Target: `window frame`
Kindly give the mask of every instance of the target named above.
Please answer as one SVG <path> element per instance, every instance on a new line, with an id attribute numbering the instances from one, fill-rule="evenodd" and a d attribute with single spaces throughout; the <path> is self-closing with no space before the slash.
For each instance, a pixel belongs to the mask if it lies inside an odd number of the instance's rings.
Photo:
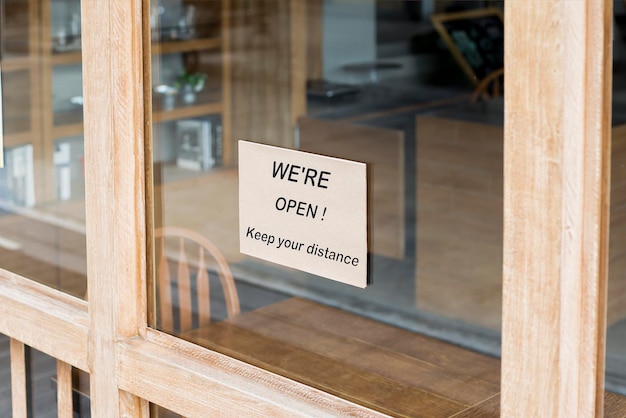
<path id="1" fill-rule="evenodd" d="M 531 410 L 552 416 L 602 416 L 605 336 L 609 180 L 612 5 L 610 1 L 569 2 L 562 0 L 532 0 L 505 2 L 506 59 L 505 138 L 505 200 L 502 407 L 502 416 L 527 416 Z M 148 39 L 148 0 L 104 1 L 82 1 L 87 244 L 89 304 L 4 270 L 0 271 L 0 332 L 90 373 L 93 416 L 149 417 L 148 400 L 186 416 L 208 416 L 221 410 L 248 415 L 385 416 L 378 412 L 147 327 L 147 255 L 151 249 L 151 171 L 149 167 L 149 73 L 143 39 Z M 545 180 L 548 172 L 569 182 Z M 543 30 L 527 31 L 527 27 L 539 27 Z"/>

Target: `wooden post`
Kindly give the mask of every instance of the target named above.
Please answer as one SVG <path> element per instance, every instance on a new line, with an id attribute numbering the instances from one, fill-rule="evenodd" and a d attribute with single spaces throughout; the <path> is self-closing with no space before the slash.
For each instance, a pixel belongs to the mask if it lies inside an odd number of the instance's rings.
<path id="1" fill-rule="evenodd" d="M 501 415 L 508 417 L 546 416 L 563 418 L 602 416 L 608 247 L 612 10 L 612 1 L 529 0 L 505 2 L 505 167 L 503 293 L 502 398 Z"/>
<path id="2" fill-rule="evenodd" d="M 57 414 L 59 418 L 71 418 L 73 415 L 73 406 L 72 383 L 72 369 L 70 365 L 57 359 Z"/>
<path id="3" fill-rule="evenodd" d="M 118 389 L 116 342 L 144 334 L 146 326 L 146 248 L 144 140 L 144 114 L 142 10 L 142 0 L 110 1 L 95 0 L 82 2 L 83 30 L 83 53 L 85 138 L 86 217 L 90 330 L 89 353 L 90 365 L 91 407 L 92 417 L 148 417 L 148 403 Z"/>
<path id="4" fill-rule="evenodd" d="M 25 345 L 19 341 L 14 339 L 10 339 L 11 382 L 12 402 L 12 414 L 13 418 L 25 418 L 28 416 L 27 383 L 26 358 Z"/>

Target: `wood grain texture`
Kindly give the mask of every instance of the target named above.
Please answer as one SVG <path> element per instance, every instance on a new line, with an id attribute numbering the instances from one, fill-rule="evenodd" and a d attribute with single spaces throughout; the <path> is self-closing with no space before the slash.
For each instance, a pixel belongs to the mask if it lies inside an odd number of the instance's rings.
<path id="1" fill-rule="evenodd" d="M 501 328 L 502 296 L 502 242 L 503 202 L 502 180 L 503 162 L 503 127 L 419 114 L 416 118 L 416 158 L 417 163 L 416 190 L 417 200 L 416 253 L 416 303 L 421 309 L 451 318 L 463 320 L 497 331 Z"/>
<path id="2" fill-rule="evenodd" d="M 87 306 L 85 302 L 43 285 L 0 269 L 0 333 L 10 336 L 38 350 L 88 372 L 87 355 L 87 341 L 88 325 Z"/>
<path id="3" fill-rule="evenodd" d="M 502 415 L 509 417 L 545 416 L 558 417 L 601 416 L 604 364 L 609 184 L 610 75 L 611 2 L 575 2 L 553 1 L 505 2 L 505 72 L 505 169 L 503 286 Z M 530 25 L 538 30 L 529 31 Z"/>
<path id="4" fill-rule="evenodd" d="M 82 35 L 84 88 L 86 193 L 86 218 L 90 328 L 91 406 L 93 416 L 112 417 L 123 416 L 148 417 L 148 403 L 121 392 L 117 387 L 115 342 L 121 339 L 135 337 L 146 330 L 146 252 L 144 138 L 143 37 L 142 0 L 121 1 L 90 1 L 82 4 L 82 21 L 91 23 L 84 26 Z"/>
<path id="5" fill-rule="evenodd" d="M 329 308 L 314 302 L 299 298 L 293 298 L 288 303 L 269 305 L 261 309 L 266 313 L 277 317 L 281 320 L 288 320 L 314 331 L 322 329 L 326 332 L 365 342 L 374 346 L 383 347 L 388 350 L 429 363 L 443 369 L 453 371 L 460 371 L 469 376 L 491 383 L 497 387 L 500 383 L 500 371 L 498 359 L 469 351 L 429 337 L 424 336 L 343 311 Z"/>
<path id="6" fill-rule="evenodd" d="M 27 387 L 26 383 L 27 379 L 26 375 L 25 348 L 24 344 L 19 341 L 12 338 L 10 341 L 11 378 L 12 408 L 13 418 L 25 418 L 28 416 L 27 405 Z"/>
<path id="7" fill-rule="evenodd" d="M 73 418 L 72 380 L 72 369 L 70 365 L 59 360 L 57 360 L 57 374 L 56 378 L 57 382 L 57 409 L 59 418 Z"/>
<path id="8" fill-rule="evenodd" d="M 498 394 L 482 403 L 471 407 L 464 411 L 452 416 L 451 418 L 496 418 L 500 417 L 500 395 Z M 626 416 L 626 398 L 611 392 L 604 392 L 604 418 L 622 418 Z"/>
<path id="9" fill-rule="evenodd" d="M 501 395 L 497 394 L 488 399 L 461 412 L 452 416 L 451 418 L 495 418 L 500 416 L 500 396 Z"/>
<path id="10" fill-rule="evenodd" d="M 617 394 L 609 392 L 605 392 L 604 399 L 604 418 L 621 418 L 626 417 L 626 398 Z"/>
<path id="11" fill-rule="evenodd" d="M 292 40 L 290 6 L 292 0 L 260 0 L 252 2 L 245 0 L 230 0 L 231 10 L 228 25 L 231 29 L 231 62 L 232 130 L 231 141 L 242 139 L 288 147 L 294 147 L 294 127 L 292 113 L 292 98 L 295 97 L 292 88 L 295 82 L 292 78 Z M 233 146 L 233 159 L 237 151 Z"/>
<path id="12" fill-rule="evenodd" d="M 120 388 L 138 395 L 184 416 L 193 417 L 216 416 L 227 409 L 232 416 L 277 416 L 292 417 L 301 416 L 334 417 L 348 416 L 357 417 L 380 417 L 384 415 L 261 369 L 245 364 L 221 354 L 209 351 L 158 331 L 148 330 L 146 340 L 136 339 L 120 343 L 118 349 L 120 361 L 118 373 Z M 181 382 L 185 382 L 185 388 L 174 392 L 171 388 L 180 387 Z"/>
<path id="13" fill-rule="evenodd" d="M 456 347 L 335 309 L 297 298 L 291 298 L 225 321 L 183 334 L 183 338 L 318 389 L 392 416 L 431 417 L 447 417 L 481 403 L 498 393 L 499 361 L 481 355 L 468 353 Z"/>

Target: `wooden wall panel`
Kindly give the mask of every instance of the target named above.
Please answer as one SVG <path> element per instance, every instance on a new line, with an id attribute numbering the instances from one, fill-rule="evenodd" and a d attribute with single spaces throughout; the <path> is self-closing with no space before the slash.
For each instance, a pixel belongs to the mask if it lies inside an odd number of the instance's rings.
<path id="1" fill-rule="evenodd" d="M 503 127 L 425 115 L 416 117 L 417 202 L 416 253 L 416 303 L 421 309 L 499 331 L 501 326 L 502 296 L 502 213 Z"/>
<path id="2" fill-rule="evenodd" d="M 306 23 L 307 27 L 306 40 L 307 61 L 306 70 L 306 75 L 308 80 L 322 79 L 323 77 L 323 0 L 306 0 Z"/>
<path id="3" fill-rule="evenodd" d="M 293 27 L 294 21 L 301 21 L 303 7 L 296 7 L 292 0 L 260 0 L 252 2 L 245 0 L 231 0 L 231 20 L 229 21 L 232 58 L 231 66 L 232 116 L 232 141 L 243 139 L 276 145 L 294 147 L 294 121 L 301 111 L 301 103 L 305 94 L 305 77 L 299 77 L 297 83 L 294 79 L 292 68 L 302 65 L 292 61 L 293 51 L 297 50 L 292 44 L 292 37 L 296 43 L 305 39 L 298 35 L 298 27 L 302 31 L 306 30 L 306 25 Z M 292 9 L 296 10 L 294 15 Z"/>
<path id="4" fill-rule="evenodd" d="M 563 0 L 530 0 L 505 3 L 505 166 L 503 289 L 502 397 L 502 417 L 546 416 L 557 417 L 601 416 L 603 396 L 609 194 L 612 1 L 574 2 Z"/>

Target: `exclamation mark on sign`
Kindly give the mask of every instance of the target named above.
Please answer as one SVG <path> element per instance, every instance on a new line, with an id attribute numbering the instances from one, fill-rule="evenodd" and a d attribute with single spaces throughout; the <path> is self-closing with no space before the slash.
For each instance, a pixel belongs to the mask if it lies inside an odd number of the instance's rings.
<path id="1" fill-rule="evenodd" d="M 324 219 L 325 214 L 327 210 L 327 207 L 324 207 L 324 208 L 321 220 L 323 221 Z"/>

